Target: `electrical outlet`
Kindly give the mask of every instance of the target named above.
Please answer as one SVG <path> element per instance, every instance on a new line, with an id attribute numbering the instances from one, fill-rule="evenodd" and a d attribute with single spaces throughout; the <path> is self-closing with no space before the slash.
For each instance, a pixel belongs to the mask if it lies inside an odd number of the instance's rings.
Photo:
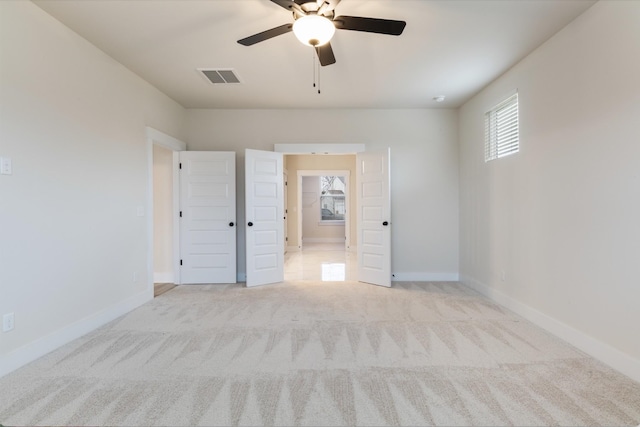
<path id="1" fill-rule="evenodd" d="M 13 330 L 14 328 L 14 313 L 8 313 L 3 315 L 3 332 L 7 332 Z"/>
<path id="2" fill-rule="evenodd" d="M 11 158 L 4 157 L 0 157 L 0 174 L 7 175 L 11 175 L 12 173 L 12 165 Z"/>

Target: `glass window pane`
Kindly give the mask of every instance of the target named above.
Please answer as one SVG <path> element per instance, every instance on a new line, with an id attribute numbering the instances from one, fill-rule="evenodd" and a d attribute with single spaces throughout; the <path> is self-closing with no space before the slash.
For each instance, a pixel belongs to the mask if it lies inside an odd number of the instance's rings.
<path id="1" fill-rule="evenodd" d="M 320 176 L 321 196 L 320 195 L 321 221 L 334 221 L 338 220 L 343 221 L 346 210 L 345 197 L 345 193 L 346 189 L 345 184 L 345 178 L 338 176 Z"/>

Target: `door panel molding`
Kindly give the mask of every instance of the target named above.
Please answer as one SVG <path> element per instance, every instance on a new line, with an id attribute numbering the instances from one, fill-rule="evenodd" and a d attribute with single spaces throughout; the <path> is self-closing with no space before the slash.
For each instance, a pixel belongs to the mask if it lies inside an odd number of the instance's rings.
<path id="1" fill-rule="evenodd" d="M 284 208 L 283 157 L 282 153 L 245 149 L 245 227 L 246 249 L 246 286 L 251 287 L 284 281 Z"/>
<path id="2" fill-rule="evenodd" d="M 358 280 L 364 282 L 387 287 L 391 287 L 391 229 L 390 206 L 390 148 L 385 150 L 357 153 L 356 180 L 358 243 L 357 253 L 358 265 Z"/>
<path id="3" fill-rule="evenodd" d="M 198 284 L 211 283 L 236 283 L 237 277 L 236 209 L 235 152 L 201 151 L 203 152 L 183 151 L 180 155 L 180 250 L 181 268 L 180 283 Z"/>

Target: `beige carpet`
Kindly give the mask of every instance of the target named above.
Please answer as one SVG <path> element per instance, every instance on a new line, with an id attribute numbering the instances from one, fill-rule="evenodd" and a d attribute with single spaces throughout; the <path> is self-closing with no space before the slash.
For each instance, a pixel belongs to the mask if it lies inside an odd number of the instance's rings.
<path id="1" fill-rule="evenodd" d="M 253 289 L 241 285 L 179 286 L 108 325 L 1 379 L 0 384 L 0 423 L 7 425 L 365 425 L 636 425 L 640 424 L 640 385 L 457 283 L 395 283 L 391 290 L 359 283 L 295 282 Z"/>

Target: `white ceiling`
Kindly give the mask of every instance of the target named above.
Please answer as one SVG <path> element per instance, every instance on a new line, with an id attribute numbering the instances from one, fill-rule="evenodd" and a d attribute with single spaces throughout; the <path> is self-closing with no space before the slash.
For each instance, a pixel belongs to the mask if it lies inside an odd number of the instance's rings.
<path id="1" fill-rule="evenodd" d="M 331 42 L 338 63 L 320 69 L 321 95 L 313 89 L 313 49 L 302 45 L 291 32 L 246 48 L 237 43 L 238 39 L 293 21 L 291 13 L 268 0 L 37 0 L 36 4 L 186 108 L 454 108 L 459 106 L 557 32 L 594 3 L 590 0 L 345 0 L 336 7 L 336 14 L 403 20 L 407 22 L 404 33 L 399 37 L 343 30 L 338 30 Z M 235 85 L 212 85 L 197 72 L 198 68 L 232 68 L 243 82 Z M 445 102 L 435 103 L 432 97 L 446 95 Z"/>

